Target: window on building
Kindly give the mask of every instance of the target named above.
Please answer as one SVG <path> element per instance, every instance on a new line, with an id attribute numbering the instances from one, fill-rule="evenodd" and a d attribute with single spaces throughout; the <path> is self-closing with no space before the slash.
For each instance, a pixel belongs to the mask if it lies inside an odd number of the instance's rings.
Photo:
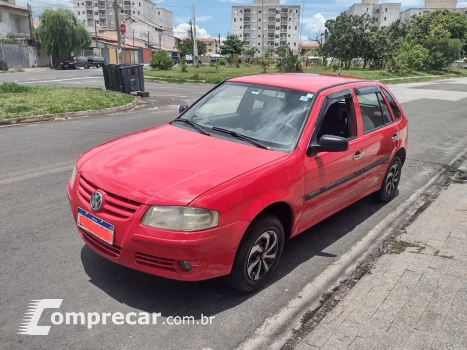
<path id="1" fill-rule="evenodd" d="M 138 6 L 141 6 L 141 2 L 140 3 L 139 1 Z"/>
<path id="2" fill-rule="evenodd" d="M 279 35 L 276 34 L 275 37 L 277 40 L 279 37 Z"/>
<path id="3" fill-rule="evenodd" d="M 161 12 L 159 10 L 158 13 L 159 17 L 161 14 Z"/>
<path id="4" fill-rule="evenodd" d="M 387 10 L 389 9 L 385 8 L 385 12 L 387 12 Z"/>
<path id="5" fill-rule="evenodd" d="M 384 17 L 384 21 L 386 21 L 386 17 Z"/>
<path id="6" fill-rule="evenodd" d="M 292 35 L 288 34 L 288 38 L 289 37 Z"/>
<path id="7" fill-rule="evenodd" d="M 296 43 L 294 43 L 294 46 L 296 46 Z"/>
<path id="8" fill-rule="evenodd" d="M 242 26 L 240 26 L 240 29 L 242 29 Z"/>
<path id="9" fill-rule="evenodd" d="M 242 37 L 242 34 L 240 34 L 239 37 Z"/>
<path id="10" fill-rule="evenodd" d="M 78 8 L 79 7 L 79 3 L 77 3 Z"/>
<path id="11" fill-rule="evenodd" d="M 259 44 L 258 42 L 258 46 L 261 46 L 260 42 Z"/>
<path id="12" fill-rule="evenodd" d="M 132 5 L 135 5 L 134 1 L 133 3 L 132 1 Z"/>
<path id="13" fill-rule="evenodd" d="M 297 28 L 299 27 L 295 26 L 295 30 L 299 29 Z"/>
<path id="14" fill-rule="evenodd" d="M 244 18 L 240 18 L 240 21 L 244 20 L 242 19 Z"/>
<path id="15" fill-rule="evenodd" d="M 261 22 L 261 19 L 259 19 L 258 22 Z"/>
<path id="16" fill-rule="evenodd" d="M 280 22 L 280 19 L 278 18 L 276 18 L 276 22 Z"/>
<path id="17" fill-rule="evenodd" d="M 240 13 L 243 13 L 243 9 L 240 9 Z"/>
<path id="18" fill-rule="evenodd" d="M 289 18 L 289 22 L 290 21 L 293 19 Z"/>
<path id="19" fill-rule="evenodd" d="M 95 10 L 94 15 L 98 15 L 98 11 L 96 11 Z"/>
<path id="20" fill-rule="evenodd" d="M 77 12 L 78 16 L 80 15 L 80 11 Z M 1 18 L 1 13 L 0 15 L 0 20 Z M 1 19 L 0 21 L 1 23 Z"/>
<path id="21" fill-rule="evenodd" d="M 135 11 L 132 11 L 133 14 L 135 14 Z"/>
<path id="22" fill-rule="evenodd" d="M 261 30 L 261 27 L 258 27 L 258 30 Z"/>
<path id="23" fill-rule="evenodd" d="M 110 24 L 113 24 L 113 20 L 110 20 Z"/>
<path id="24" fill-rule="evenodd" d="M 236 22 L 236 20 L 238 19 L 234 18 L 234 22 Z"/>
<path id="25" fill-rule="evenodd" d="M 259 13 L 261 13 L 261 10 L 259 10 Z"/>
<path id="26" fill-rule="evenodd" d="M 291 29 L 291 27 L 290 25 L 288 29 Z"/>
<path id="27" fill-rule="evenodd" d="M 298 13 L 298 9 L 297 10 L 296 8 L 295 13 Z"/>
<path id="28" fill-rule="evenodd" d="M 261 35 L 258 35 L 258 38 L 261 38 Z"/>

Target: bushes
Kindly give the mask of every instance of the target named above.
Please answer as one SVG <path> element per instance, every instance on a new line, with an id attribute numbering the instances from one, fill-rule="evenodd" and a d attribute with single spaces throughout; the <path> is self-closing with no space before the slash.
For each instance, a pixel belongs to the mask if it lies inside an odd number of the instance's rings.
<path id="1" fill-rule="evenodd" d="M 298 58 L 298 55 L 294 55 L 291 49 L 287 48 L 289 49 L 283 48 L 285 50 L 277 52 L 280 56 L 277 62 L 276 67 L 279 72 L 301 72 L 303 71 L 302 66 Z"/>
<path id="2" fill-rule="evenodd" d="M 429 51 L 420 44 L 415 44 L 410 41 L 403 41 L 401 45 L 400 49 L 396 52 L 393 58 L 392 66 L 392 70 L 399 74 L 405 74 L 412 71 L 418 71 L 422 70 L 427 63 L 430 55 Z"/>
<path id="3" fill-rule="evenodd" d="M 187 72 L 187 68 L 186 59 L 185 57 L 182 57 L 180 61 L 180 68 L 181 72 Z"/>
<path id="4" fill-rule="evenodd" d="M 228 63 L 226 61 L 222 59 L 223 60 L 219 60 L 219 64 L 223 66 L 224 66 Z"/>
<path id="5" fill-rule="evenodd" d="M 8 65 L 6 61 L 2 59 L 0 59 L 0 71 L 7 71 L 8 69 Z"/>
<path id="6" fill-rule="evenodd" d="M 159 50 L 153 54 L 150 64 L 151 68 L 156 69 L 164 70 L 168 70 L 172 68 L 174 65 L 173 59 L 170 57 L 168 53 L 162 50 Z"/>
<path id="7" fill-rule="evenodd" d="M 0 93 L 24 93 L 32 91 L 33 87 L 26 85 L 22 85 L 16 82 L 3 82 L 0 86 Z"/>

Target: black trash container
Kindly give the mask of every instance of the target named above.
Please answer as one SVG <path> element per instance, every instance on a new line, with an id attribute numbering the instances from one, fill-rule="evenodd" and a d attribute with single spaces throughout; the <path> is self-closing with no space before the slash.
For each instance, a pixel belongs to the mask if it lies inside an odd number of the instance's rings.
<path id="1" fill-rule="evenodd" d="M 121 73 L 123 84 L 123 92 L 128 93 L 140 91 L 144 91 L 145 89 L 144 84 L 144 80 L 143 65 L 121 65 L 119 68 Z"/>
<path id="2" fill-rule="evenodd" d="M 130 92 L 144 91 L 144 84 L 143 65 L 117 64 L 105 64 L 103 67 L 103 72 L 106 90 L 116 91 L 129 94 Z"/>

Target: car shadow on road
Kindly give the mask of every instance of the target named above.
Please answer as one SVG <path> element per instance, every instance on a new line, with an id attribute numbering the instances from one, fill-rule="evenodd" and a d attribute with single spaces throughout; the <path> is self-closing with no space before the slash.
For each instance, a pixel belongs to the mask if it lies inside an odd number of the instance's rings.
<path id="1" fill-rule="evenodd" d="M 185 282 L 166 279 L 140 272 L 114 263 L 102 257 L 85 245 L 81 252 L 81 259 L 86 273 L 90 278 L 90 282 L 119 302 L 145 312 L 160 312 L 163 317 L 188 314 L 198 319 L 202 314 L 208 316 L 215 315 L 238 305 L 260 293 L 242 294 L 237 292 L 231 288 L 220 278 L 197 282 Z M 304 232 L 297 237 L 287 242 L 283 256 L 276 272 L 266 288 L 273 288 L 274 284 L 286 276 L 303 263 L 315 257 L 324 257 L 327 261 L 321 260 L 320 264 L 326 267 L 340 256 L 330 253 L 326 253 L 326 249 L 344 237 L 356 227 L 380 210 L 384 205 L 375 203 L 369 198 L 364 198 Z M 301 276 L 301 286 L 311 280 L 320 271 L 311 271 L 308 276 Z"/>

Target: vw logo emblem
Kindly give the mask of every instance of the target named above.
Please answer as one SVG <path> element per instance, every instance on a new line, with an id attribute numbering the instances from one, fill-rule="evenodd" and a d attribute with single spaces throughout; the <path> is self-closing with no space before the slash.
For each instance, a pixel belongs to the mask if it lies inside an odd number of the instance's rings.
<path id="1" fill-rule="evenodd" d="M 91 208 L 93 211 L 97 211 L 101 208 L 103 201 L 103 197 L 101 193 L 102 192 L 97 191 L 93 193 L 90 200 L 90 204 Z"/>

